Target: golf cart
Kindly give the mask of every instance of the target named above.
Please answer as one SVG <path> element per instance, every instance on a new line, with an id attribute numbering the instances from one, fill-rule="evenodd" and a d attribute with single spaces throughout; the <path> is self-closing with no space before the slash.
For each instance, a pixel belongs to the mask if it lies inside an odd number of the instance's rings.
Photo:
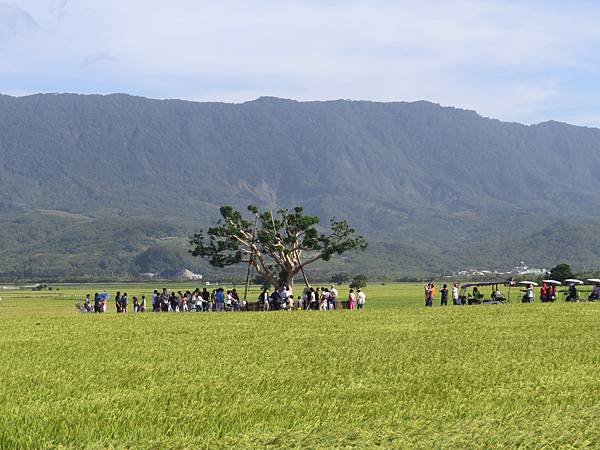
<path id="1" fill-rule="evenodd" d="M 555 302 L 558 296 L 556 291 L 557 287 L 563 284 L 559 281 L 551 279 L 546 279 L 541 281 L 545 286 L 545 296 L 543 295 L 544 289 L 542 288 L 540 292 L 540 298 L 541 302 Z"/>
<path id="2" fill-rule="evenodd" d="M 591 284 L 592 288 L 590 293 L 588 297 L 588 301 L 596 301 L 600 300 L 600 279 L 592 278 L 588 279 L 587 278 L 587 282 Z"/>
<path id="3" fill-rule="evenodd" d="M 509 300 L 503 295 L 499 289 L 499 286 L 510 286 L 507 282 L 501 281 L 503 282 L 483 282 L 462 284 L 459 296 L 460 303 L 469 305 L 476 304 L 484 304 L 488 305 L 493 304 L 503 304 Z M 491 292 L 488 297 L 478 289 L 484 287 L 491 287 Z"/>
<path id="4" fill-rule="evenodd" d="M 564 282 L 568 286 L 568 290 L 563 292 L 565 296 L 565 302 L 579 302 L 580 300 L 578 291 L 577 286 L 584 284 L 583 281 L 576 279 L 565 279 Z"/>
<path id="5" fill-rule="evenodd" d="M 534 287 L 534 286 L 538 286 L 538 283 L 531 281 L 524 280 L 517 283 L 523 285 L 527 288 L 525 289 L 520 290 L 525 293 L 524 294 L 521 299 L 522 303 L 528 303 L 533 302 L 533 295 L 532 297 L 528 297 L 528 290 L 529 286 Z"/>

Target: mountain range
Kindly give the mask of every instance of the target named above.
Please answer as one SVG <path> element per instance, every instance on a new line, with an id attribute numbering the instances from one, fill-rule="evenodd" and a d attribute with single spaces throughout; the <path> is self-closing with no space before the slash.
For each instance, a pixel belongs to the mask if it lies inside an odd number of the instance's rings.
<path id="1" fill-rule="evenodd" d="M 213 276 L 235 276 L 244 270 L 216 271 L 186 253 L 190 234 L 215 222 L 222 204 L 243 208 L 250 203 L 266 208 L 304 206 L 307 213 L 319 215 L 325 225 L 331 217 L 346 219 L 371 242 L 366 254 L 351 254 L 315 269 L 317 276 L 339 271 L 367 273 L 371 277 L 390 278 L 438 275 L 468 268 L 507 268 L 521 261 L 546 268 L 565 260 L 580 269 L 600 268 L 600 130 L 550 121 L 530 126 L 482 117 L 474 112 L 421 101 L 383 103 L 348 100 L 304 102 L 267 97 L 240 104 L 190 102 L 179 100 L 156 100 L 120 94 L 109 95 L 43 94 L 24 97 L 0 96 L 0 252 L 0 277 L 7 279 L 127 279 L 140 272 L 152 272 L 185 267 Z"/>

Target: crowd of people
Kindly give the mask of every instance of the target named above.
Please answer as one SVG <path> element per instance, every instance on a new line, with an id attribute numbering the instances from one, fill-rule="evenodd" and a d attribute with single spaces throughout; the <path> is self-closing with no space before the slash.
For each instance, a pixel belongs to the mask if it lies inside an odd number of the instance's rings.
<path id="1" fill-rule="evenodd" d="M 202 312 L 245 311 L 251 308 L 246 300 L 242 299 L 236 289 L 226 290 L 220 287 L 209 292 L 206 288 L 190 291 L 170 291 L 165 288 L 160 292 L 154 289 L 149 306 L 144 295 L 131 297 L 125 292 L 117 291 L 114 297 L 115 311 L 119 313 L 127 313 L 131 310 L 135 313 L 144 313 L 150 306 L 152 312 Z M 339 300 L 339 293 L 333 284 L 330 288 L 323 287 L 317 288 L 310 287 L 303 290 L 302 294 L 295 298 L 291 287 L 283 285 L 271 292 L 267 289 L 263 289 L 251 309 L 263 311 L 278 310 L 319 310 L 324 311 L 344 308 Z M 106 313 L 110 302 L 110 296 L 106 293 L 94 293 L 93 301 L 90 294 L 86 295 L 84 302 L 75 304 L 78 311 L 91 313 Z M 366 301 L 366 294 L 360 289 L 350 289 L 346 303 L 346 307 L 352 310 L 364 308 Z"/>
<path id="2" fill-rule="evenodd" d="M 432 307 L 435 298 L 437 294 L 437 290 L 434 283 L 432 282 L 424 284 L 425 307 Z M 447 306 L 450 292 L 447 284 L 444 284 L 440 291 L 441 306 Z M 461 305 L 462 302 L 459 296 L 459 286 L 456 282 L 455 284 L 453 284 L 451 292 L 454 305 Z"/>
<path id="3" fill-rule="evenodd" d="M 448 285 L 444 284 L 440 291 L 440 306 L 448 306 L 449 295 L 452 296 L 453 305 L 461 305 L 466 304 L 465 299 L 459 295 L 459 283 L 454 283 L 450 291 Z M 558 299 L 557 285 L 543 282 L 540 288 L 539 294 L 539 298 L 542 303 L 553 302 Z M 424 284 L 425 307 L 432 307 L 435 299 L 438 293 L 434 283 L 432 282 Z M 526 303 L 535 303 L 535 292 L 533 284 L 526 284 L 522 292 L 521 302 Z M 575 283 L 569 283 L 567 291 L 565 293 L 565 301 L 570 302 L 576 302 L 580 301 L 579 293 Z M 596 301 L 600 300 L 600 283 L 596 283 L 588 297 L 588 301 Z M 480 301 L 485 297 L 475 285 L 469 297 L 476 301 Z M 490 296 L 490 300 L 506 300 L 500 291 L 493 290 Z"/>
<path id="4" fill-rule="evenodd" d="M 313 287 L 305 288 L 302 293 L 295 299 L 292 291 L 289 286 L 283 286 L 269 294 L 268 290 L 264 289 L 258 297 L 258 307 L 262 310 L 275 310 L 284 309 L 291 310 L 295 309 L 304 310 L 319 310 L 323 311 L 330 310 L 343 309 L 342 302 L 340 302 L 338 290 L 332 284 L 330 288 L 322 287 Z M 350 289 L 346 304 L 348 309 L 363 309 L 366 301 L 366 295 L 359 288 L 355 294 L 354 289 Z"/>

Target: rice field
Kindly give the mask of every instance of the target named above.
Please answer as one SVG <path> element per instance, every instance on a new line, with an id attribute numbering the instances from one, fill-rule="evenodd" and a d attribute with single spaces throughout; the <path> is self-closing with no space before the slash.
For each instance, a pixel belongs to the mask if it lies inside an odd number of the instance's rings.
<path id="1" fill-rule="evenodd" d="M 304 311 L 259 313 L 115 314 L 113 304 L 104 315 L 75 314 L 74 303 L 99 287 L 60 287 L 59 292 L 0 291 L 0 448 L 371 448 L 600 448 L 600 303 L 513 304 L 492 306 L 446 307 L 423 308 L 420 284 L 368 285 L 365 311 Z M 110 286 L 109 293 L 126 290 L 132 297 L 163 286 Z M 248 299 L 258 295 L 255 287 Z"/>

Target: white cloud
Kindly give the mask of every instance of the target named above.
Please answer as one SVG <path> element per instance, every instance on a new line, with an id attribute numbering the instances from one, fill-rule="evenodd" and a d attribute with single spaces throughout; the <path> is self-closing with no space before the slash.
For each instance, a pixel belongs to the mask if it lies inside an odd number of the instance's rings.
<path id="1" fill-rule="evenodd" d="M 597 19 L 600 9 L 592 3 L 578 2 L 578 7 L 557 2 L 475 1 L 268 1 L 246 2 L 241 1 L 151 0 L 55 1 L 50 8 L 45 1 L 19 0 L 20 9 L 40 25 L 38 29 L 18 36 L 0 51 L 0 71 L 15 77 L 25 74 L 28 86 L 13 86 L 11 92 L 36 90 L 34 73 L 40 73 L 40 86 L 53 85 L 53 80 L 64 80 L 55 90 L 78 90 L 88 92 L 126 91 L 158 97 L 179 97 L 202 100 L 245 101 L 260 95 L 275 95 L 303 100 L 345 98 L 389 101 L 426 99 L 440 103 L 475 109 L 486 115 L 509 120 L 532 122 L 551 118 L 548 114 L 570 117 L 555 106 L 560 102 L 573 112 L 581 99 L 572 75 L 595 78 L 599 65 L 596 49 L 600 39 L 600 28 Z M 94 61 L 94 71 L 84 70 Z"/>

